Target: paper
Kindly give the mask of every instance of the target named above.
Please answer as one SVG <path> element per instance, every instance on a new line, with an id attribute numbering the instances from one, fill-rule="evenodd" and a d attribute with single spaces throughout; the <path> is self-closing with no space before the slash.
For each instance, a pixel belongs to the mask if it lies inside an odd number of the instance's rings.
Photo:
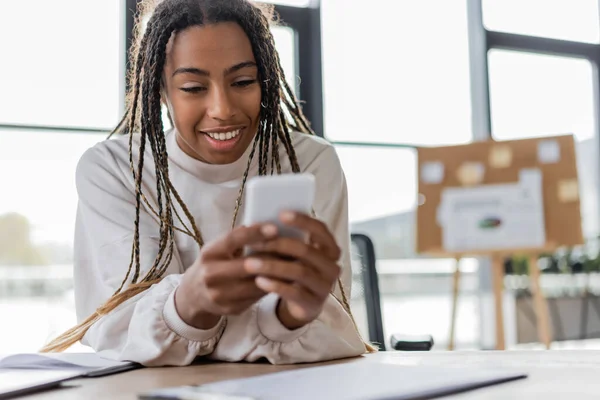
<path id="1" fill-rule="evenodd" d="M 115 361 L 103 358 L 94 353 L 25 353 L 0 357 L 0 371 L 5 369 L 68 370 L 78 370 L 87 376 L 98 376 L 110 373 L 123 371 L 135 368 L 136 364 L 129 362 L 125 362 Z"/>
<path id="2" fill-rule="evenodd" d="M 525 374 L 500 370 L 472 369 L 449 367 L 408 366 L 358 361 L 347 364 L 304 368 L 299 370 L 275 373 L 252 378 L 232 380 L 203 385 L 164 389 L 140 395 L 141 400 L 160 399 L 191 399 L 231 400 L 235 399 L 270 400 L 387 400 L 405 400 L 430 398 L 527 377 Z"/>
<path id="3" fill-rule="evenodd" d="M 486 185 L 470 188 L 448 188 L 442 191 L 440 205 L 437 211 L 437 219 L 442 229 L 442 242 L 444 250 L 459 252 L 463 251 L 535 248 L 544 246 L 546 242 L 543 204 L 542 183 L 542 175 L 540 169 L 525 169 L 520 171 L 520 179 L 517 183 Z"/>
<path id="4" fill-rule="evenodd" d="M 489 156 L 489 165 L 493 168 L 506 168 L 510 166 L 512 162 L 512 152 L 511 148 L 507 145 L 494 145 L 491 150 Z"/>
<path id="5" fill-rule="evenodd" d="M 570 180 L 563 180 L 558 183 L 558 197 L 561 202 L 571 202 L 579 200 L 579 189 L 578 182 L 575 178 Z"/>
<path id="6" fill-rule="evenodd" d="M 457 178 L 460 183 L 465 186 L 471 186 L 476 185 L 482 182 L 484 177 L 485 169 L 484 164 L 477 162 L 464 162 L 457 170 Z"/>
<path id="7" fill-rule="evenodd" d="M 556 163 L 560 161 L 560 146 L 557 140 L 547 139 L 549 140 L 543 140 L 538 143 L 538 161 L 542 164 Z"/>
<path id="8" fill-rule="evenodd" d="M 444 177 L 444 163 L 437 161 L 435 162 L 427 162 L 422 165 L 421 170 L 421 181 L 426 184 L 438 184 L 442 182 Z"/>
<path id="9" fill-rule="evenodd" d="M 0 370 L 0 399 L 11 398 L 15 396 L 22 395 L 55 386 L 64 381 L 80 376 L 80 373 L 70 370 L 55 370 L 51 371 L 43 370 Z"/>

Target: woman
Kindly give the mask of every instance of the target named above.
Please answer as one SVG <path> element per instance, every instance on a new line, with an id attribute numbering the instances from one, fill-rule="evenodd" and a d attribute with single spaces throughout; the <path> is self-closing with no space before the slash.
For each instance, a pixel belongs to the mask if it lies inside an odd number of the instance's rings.
<path id="1" fill-rule="evenodd" d="M 97 145 L 82 156 L 77 169 L 78 208 L 75 249 L 76 306 L 79 325 L 51 342 L 44 351 L 60 351 L 80 340 L 107 358 L 136 361 L 147 366 L 187 365 L 200 355 L 226 361 L 253 361 L 264 358 L 273 363 L 311 362 L 359 355 L 373 348 L 363 342 L 352 319 L 344 287 L 350 285 L 349 243 L 346 184 L 334 147 L 313 135 L 285 79 L 269 28 L 269 13 L 246 0 L 165 0 L 141 2 L 132 57 L 131 86 L 126 114 L 114 132 L 127 134 Z M 317 180 L 316 216 L 282 214 L 282 222 L 301 228 L 310 235 L 310 243 L 278 237 L 275 225 L 239 226 L 244 184 L 249 176 L 309 171 Z M 161 105 L 165 105 L 174 128 L 165 133 L 161 119 Z M 243 257 L 240 249 L 252 245 L 259 253 L 251 258 Z M 151 15 L 144 32 L 140 26 L 146 15 Z"/>

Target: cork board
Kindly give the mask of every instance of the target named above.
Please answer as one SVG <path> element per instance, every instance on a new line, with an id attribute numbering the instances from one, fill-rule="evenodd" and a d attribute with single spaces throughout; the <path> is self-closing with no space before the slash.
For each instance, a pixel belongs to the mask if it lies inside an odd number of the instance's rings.
<path id="1" fill-rule="evenodd" d="M 539 168 L 542 173 L 542 185 L 546 246 L 540 249 L 512 248 L 511 253 L 538 251 L 552 251 L 559 247 L 579 245 L 583 243 L 580 208 L 578 180 L 574 140 L 572 135 L 549 137 L 498 142 L 494 141 L 477 142 L 465 145 L 437 147 L 421 147 L 417 149 L 418 161 L 418 182 L 419 204 L 417 208 L 417 253 L 433 255 L 454 257 L 459 255 L 444 250 L 442 242 L 442 229 L 437 220 L 437 214 L 442 192 L 445 188 L 519 182 L 519 173 L 524 168 Z M 487 254 L 495 252 L 492 248 L 490 251 L 463 252 L 467 255 Z M 505 248 L 498 252 L 509 253 Z"/>

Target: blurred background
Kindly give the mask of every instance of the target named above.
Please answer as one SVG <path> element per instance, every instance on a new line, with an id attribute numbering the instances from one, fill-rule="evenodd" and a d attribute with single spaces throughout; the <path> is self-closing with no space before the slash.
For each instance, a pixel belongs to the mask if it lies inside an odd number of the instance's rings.
<path id="1" fill-rule="evenodd" d="M 598 283 L 597 241 L 600 220 L 598 172 L 600 167 L 599 114 L 600 11 L 599 0 L 372 0 L 367 2 L 343 0 L 284 0 L 274 2 L 283 24 L 272 28 L 288 80 L 305 103 L 304 109 L 315 130 L 334 143 L 346 172 L 350 196 L 351 232 L 369 235 L 375 246 L 385 338 L 394 332 L 434 335 L 436 351 L 447 346 L 451 312 L 451 286 L 454 260 L 425 258 L 415 254 L 415 211 L 417 204 L 416 146 L 463 144 L 486 139 L 504 140 L 573 133 L 576 140 L 585 246 L 551 255 L 542 276 L 543 292 L 549 297 L 555 340 L 553 348 L 598 347 L 600 304 L 596 296 Z M 72 274 L 73 229 L 77 199 L 74 184 L 75 166 L 83 151 L 103 139 L 118 121 L 124 108 L 125 71 L 136 0 L 4 0 L 0 2 L 0 305 L 0 354 L 37 351 L 47 341 L 75 323 Z M 489 260 L 472 258 L 461 260 L 462 279 L 456 331 L 456 349 L 487 349 L 495 347 L 494 323 Z M 525 276 L 515 268 L 506 272 L 504 299 L 507 348 L 538 347 Z M 361 330 L 368 331 L 358 289 L 354 298 Z"/>

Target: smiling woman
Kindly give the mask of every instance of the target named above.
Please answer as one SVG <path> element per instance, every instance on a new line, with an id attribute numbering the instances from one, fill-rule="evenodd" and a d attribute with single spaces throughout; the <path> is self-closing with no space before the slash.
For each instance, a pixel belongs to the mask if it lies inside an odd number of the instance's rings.
<path id="1" fill-rule="evenodd" d="M 107 357 L 138 362 L 149 366 L 190 364 L 198 355 L 229 361 L 266 359 L 273 363 L 311 362 L 358 355 L 375 349 L 361 340 L 347 303 L 351 276 L 346 182 L 336 152 L 328 142 L 315 136 L 285 78 L 270 28 L 271 11 L 246 0 L 143 0 L 137 21 L 148 20 L 145 30 L 139 21 L 132 55 L 131 86 L 125 114 L 113 133 L 118 135 L 89 149 L 82 157 L 77 168 L 78 205 L 75 250 L 75 291 L 78 325 L 49 344 L 44 351 L 61 351 L 80 340 Z M 315 216 L 283 213 L 281 222 L 306 232 L 308 241 L 279 238 L 275 225 L 238 226 L 246 180 L 249 176 L 309 172 L 316 177 Z M 173 128 L 165 131 L 160 114 L 165 105 Z M 241 249 L 253 245 L 263 249 L 247 258 Z"/>

